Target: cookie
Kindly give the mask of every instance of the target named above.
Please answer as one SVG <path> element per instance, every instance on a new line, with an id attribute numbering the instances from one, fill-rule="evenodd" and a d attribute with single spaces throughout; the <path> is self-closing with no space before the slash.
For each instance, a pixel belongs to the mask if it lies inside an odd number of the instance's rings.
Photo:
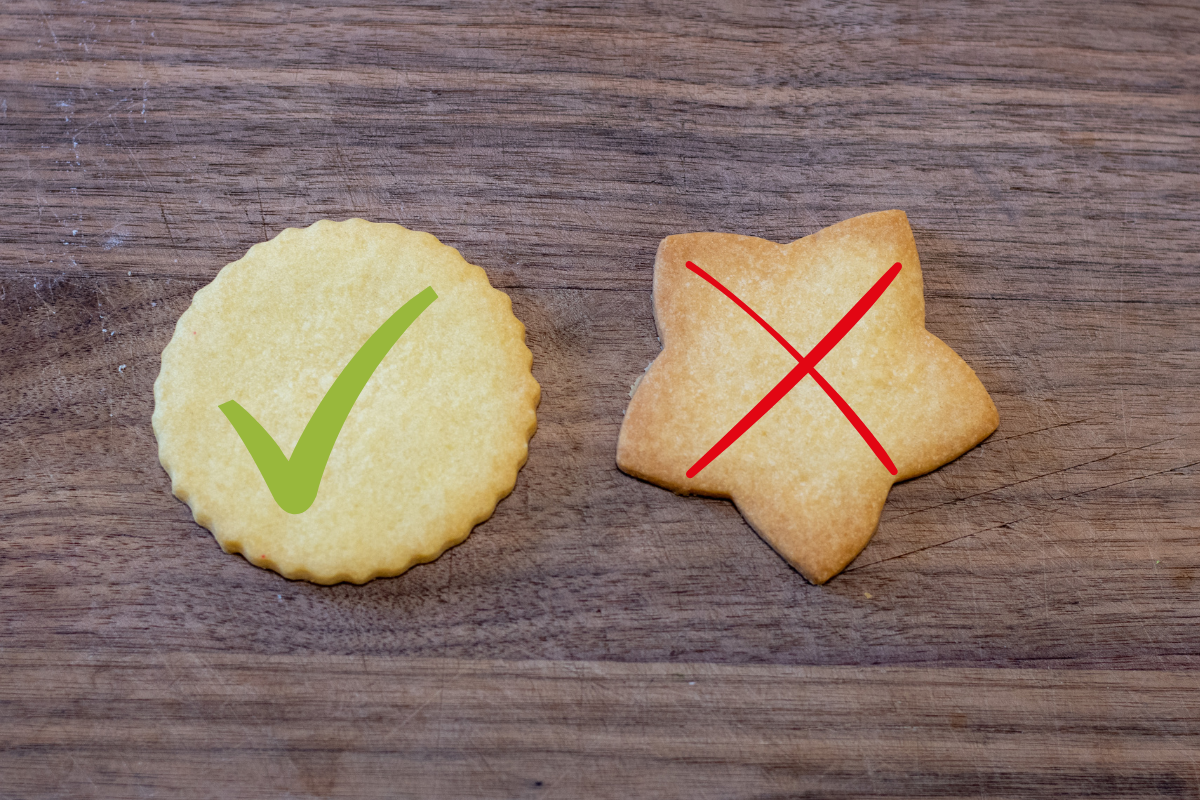
<path id="1" fill-rule="evenodd" d="M 848 566 L 874 534 L 891 485 L 936 469 L 974 447 L 996 429 L 999 419 L 995 405 L 970 367 L 948 346 L 925 330 L 922 275 L 913 236 L 903 211 L 883 211 L 853 218 L 786 245 L 723 232 L 667 236 L 659 245 L 654 268 L 654 313 L 663 349 L 635 386 L 620 432 L 616 462 L 624 472 L 680 493 L 731 498 L 751 527 L 812 583 L 822 584 Z"/>
<path id="2" fill-rule="evenodd" d="M 288 230 L 254 247 L 196 293 L 161 357 L 152 424 L 172 489 L 225 550 L 287 577 L 328 584 L 397 575 L 463 541 L 513 488 L 535 428 L 540 389 L 531 372 L 532 357 L 507 295 L 491 287 L 484 271 L 429 234 L 356 219 Z"/>

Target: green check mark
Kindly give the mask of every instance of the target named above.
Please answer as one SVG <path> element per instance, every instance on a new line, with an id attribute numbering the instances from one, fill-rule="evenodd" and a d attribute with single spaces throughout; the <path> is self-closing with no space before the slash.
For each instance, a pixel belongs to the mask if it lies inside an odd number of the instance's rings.
<path id="1" fill-rule="evenodd" d="M 300 514 L 307 510 L 315 500 L 325 468 L 337 438 L 351 410 L 372 374 L 405 331 L 437 297 L 432 287 L 427 287 L 395 312 L 358 350 L 329 389 L 305 427 L 289 460 L 268 432 L 237 402 L 231 400 L 219 406 L 247 448 L 277 504 L 287 513 Z"/>

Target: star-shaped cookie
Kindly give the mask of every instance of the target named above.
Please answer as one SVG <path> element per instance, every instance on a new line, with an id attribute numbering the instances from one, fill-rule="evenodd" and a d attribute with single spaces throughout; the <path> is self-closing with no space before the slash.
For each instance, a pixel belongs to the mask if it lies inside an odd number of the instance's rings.
<path id="1" fill-rule="evenodd" d="M 746 236 L 699 232 L 667 237 L 659 246 L 654 269 L 654 314 L 664 348 L 635 387 L 620 433 L 616 463 L 624 472 L 681 493 L 731 498 L 750 525 L 808 580 L 823 584 L 850 563 L 873 536 L 891 485 L 938 468 L 972 448 L 998 427 L 998 411 L 972 369 L 948 346 L 924 329 L 923 283 L 914 239 L 904 211 L 885 211 L 856 217 L 786 245 Z"/>

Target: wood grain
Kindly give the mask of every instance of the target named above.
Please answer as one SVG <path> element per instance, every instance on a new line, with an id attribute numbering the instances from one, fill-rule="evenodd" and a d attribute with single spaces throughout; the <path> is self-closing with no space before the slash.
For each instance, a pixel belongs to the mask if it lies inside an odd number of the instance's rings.
<path id="1" fill-rule="evenodd" d="M 1200 744 L 1200 708 L 1192 676 L 1177 672 L 741 666 L 386 658 L 357 656 L 245 657 L 196 652 L 174 655 L 85 657 L 45 652 L 11 658 L 0 680 L 0 698 L 17 716 L 0 741 L 15 756 L 7 787 L 16 797 L 49 790 L 64 797 L 94 794 L 99 779 L 127 797 L 137 785 L 152 784 L 165 794 L 223 798 L 278 796 L 357 797 L 669 797 L 728 798 L 732 786 L 761 797 L 975 797 L 986 794 L 1039 798 L 1064 796 L 1117 797 L 1192 796 L 1200 772 L 1194 755 Z M 44 683 L 47 672 L 69 676 L 44 697 L 30 701 L 27 687 Z"/>
<path id="2" fill-rule="evenodd" d="M 852 5 L 623 2 L 602 9 L 537 2 L 450 4 L 59 2 L 16 0 L 0 9 L 0 713 L 0 797 L 739 796 L 1200 796 L 1195 668 L 1200 667 L 1200 309 L 1200 10 L 1190 4 Z M 194 292 L 251 245 L 292 226 L 353 215 L 430 231 L 487 270 L 525 323 L 543 396 L 537 433 L 516 490 L 466 542 L 431 564 L 360 588 L 294 584 L 223 553 L 170 494 L 149 425 L 159 355 Z M 615 441 L 630 384 L 659 350 L 650 313 L 650 268 L 659 239 L 684 230 L 728 230 L 785 242 L 856 214 L 890 207 L 909 213 L 925 272 L 929 327 L 974 366 L 1001 411 L 1001 429 L 957 463 L 893 489 L 876 538 L 844 574 L 822 588 L 807 585 L 722 501 L 676 497 L 615 470 Z"/>

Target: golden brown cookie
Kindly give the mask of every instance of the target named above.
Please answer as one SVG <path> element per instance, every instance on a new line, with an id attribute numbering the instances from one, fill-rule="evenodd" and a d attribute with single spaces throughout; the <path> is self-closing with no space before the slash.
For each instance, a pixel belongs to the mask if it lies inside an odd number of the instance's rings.
<path id="1" fill-rule="evenodd" d="M 616 463 L 625 472 L 681 493 L 731 498 L 751 526 L 810 581 L 823 584 L 851 562 L 874 535 L 890 486 L 948 463 L 986 438 L 998 425 L 998 411 L 973 371 L 952 349 L 925 330 L 922 276 L 913 236 L 903 211 L 887 211 L 858 216 L 786 245 L 734 234 L 696 233 L 666 237 L 658 249 L 654 271 L 654 314 L 664 349 L 636 385 L 620 433 Z M 739 422 L 768 398 L 777 402 L 715 457 L 711 452 Z M 830 336 L 851 310 L 862 315 L 832 346 Z M 813 350 L 827 351 L 810 373 L 789 347 L 805 360 Z M 734 296 L 762 319 L 761 323 L 735 301 Z M 793 387 L 779 385 L 791 374 Z"/>
<path id="2" fill-rule="evenodd" d="M 164 352 L 155 390 L 153 426 L 174 493 L 189 505 L 197 522 L 211 531 L 224 549 L 286 576 L 326 584 L 396 575 L 462 541 L 513 488 L 535 428 L 540 389 L 531 373 L 532 357 L 507 295 L 491 287 L 485 272 L 430 235 L 393 224 L 321 221 L 305 229 L 288 229 L 221 270 L 214 281 L 197 292 Z M 348 363 L 398 310 L 420 295 L 422 309 L 369 374 L 335 438 L 312 504 L 300 513 L 286 512 L 276 501 L 251 452 L 221 407 L 235 400 L 291 458 L 302 432 Z"/>

